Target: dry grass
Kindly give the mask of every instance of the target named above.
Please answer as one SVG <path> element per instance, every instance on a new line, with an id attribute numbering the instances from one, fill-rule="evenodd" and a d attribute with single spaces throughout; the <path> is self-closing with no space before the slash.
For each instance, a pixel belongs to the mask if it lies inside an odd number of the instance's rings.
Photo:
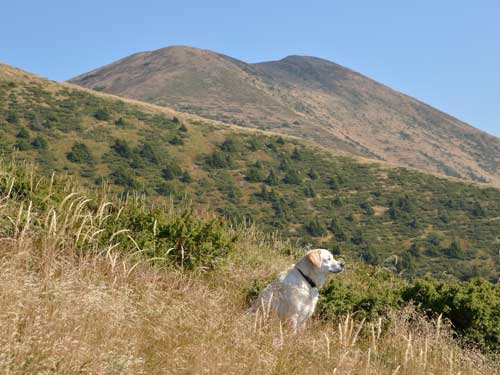
<path id="1" fill-rule="evenodd" d="M 254 279 L 265 279 L 287 266 L 291 260 L 278 251 L 285 245 L 271 235 L 267 237 L 248 227 L 239 243 L 239 251 L 213 273 L 182 272 L 169 268 L 161 268 L 122 251 L 119 243 L 99 244 L 98 239 L 103 221 L 112 220 L 106 209 L 108 204 L 104 199 L 95 210 L 87 210 L 88 201 L 84 196 L 70 192 L 58 206 L 40 209 L 33 204 L 20 204 L 8 189 L 0 195 L 0 218 L 3 225 L 0 236 L 0 374 L 269 374 L 499 374 L 500 368 L 475 350 L 462 348 L 451 338 L 449 329 L 440 321 L 428 321 L 411 309 L 393 313 L 392 318 L 371 322 L 356 322 L 350 315 L 331 322 L 313 321 L 300 335 L 291 335 L 274 319 L 266 319 L 262 311 L 256 316 L 244 316 L 246 290 Z M 37 180 L 32 180 L 32 190 L 36 190 Z"/>
<path id="2" fill-rule="evenodd" d="M 450 337 L 448 329 L 427 321 L 411 310 L 402 311 L 386 322 L 358 323 L 348 316 L 339 320 L 338 324 L 313 321 L 306 331 L 296 336 L 288 334 L 276 321 L 244 316 L 240 289 L 223 280 L 219 283 L 211 282 L 204 276 L 157 269 L 141 263 L 129 275 L 116 267 L 114 272 L 108 258 L 96 256 L 76 259 L 66 255 L 56 259 L 34 244 L 26 244 L 22 250 L 13 244 L 3 244 L 0 279 L 0 329 L 3 334 L 0 338 L 0 372 L 7 374 L 71 374 L 75 373 L 102 374 L 228 373 L 241 374 L 271 373 L 401 374 L 490 374 L 499 372 L 478 352 L 460 348 Z"/>

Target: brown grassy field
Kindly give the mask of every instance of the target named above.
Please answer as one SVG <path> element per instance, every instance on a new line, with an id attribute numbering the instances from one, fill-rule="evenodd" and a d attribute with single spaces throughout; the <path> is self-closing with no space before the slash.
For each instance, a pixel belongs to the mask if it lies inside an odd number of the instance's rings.
<path id="1" fill-rule="evenodd" d="M 253 317 L 245 316 L 247 291 L 254 279 L 267 279 L 286 267 L 293 259 L 283 254 L 282 247 L 290 245 L 271 235 L 265 235 L 252 228 L 234 228 L 240 235 L 235 251 L 213 272 L 188 271 L 154 264 L 136 252 L 125 251 L 113 235 L 106 245 L 97 240 L 105 222 L 121 214 L 107 211 L 110 204 L 103 193 L 95 204 L 69 182 L 63 188 L 65 197 L 56 204 L 49 199 L 54 193 L 50 182 L 44 195 L 38 194 L 26 205 L 15 195 L 15 178 L 8 175 L 1 164 L 0 177 L 7 178 L 11 188 L 0 191 L 0 333 L 0 374 L 326 374 L 494 374 L 500 371 L 498 366 L 476 350 L 462 347 L 452 338 L 450 329 L 439 319 L 430 322 L 409 308 L 372 322 L 356 321 L 350 316 L 340 316 L 329 322 L 313 320 L 302 333 L 293 335 L 263 311 Z M 41 190 L 39 180 L 33 175 L 26 189 L 31 193 Z M 347 272 L 339 277 L 350 278 L 351 274 Z"/>

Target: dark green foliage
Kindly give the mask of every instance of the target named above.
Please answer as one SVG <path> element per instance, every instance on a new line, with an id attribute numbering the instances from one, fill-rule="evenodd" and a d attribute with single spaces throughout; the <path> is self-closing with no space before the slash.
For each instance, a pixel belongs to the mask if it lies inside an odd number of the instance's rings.
<path id="1" fill-rule="evenodd" d="M 120 117 L 115 121 L 115 125 L 119 127 L 123 127 L 122 128 L 127 126 L 128 124 L 126 120 L 122 117 Z"/>
<path id="2" fill-rule="evenodd" d="M 364 269 L 356 264 L 356 270 L 357 278 L 346 280 L 342 277 L 337 278 L 322 289 L 317 309 L 319 316 L 325 319 L 334 319 L 339 316 L 349 313 L 354 313 L 358 319 L 366 318 L 371 319 L 385 315 L 389 310 L 401 307 L 401 291 L 404 285 L 400 280 L 396 278 L 389 271 Z"/>
<path id="3" fill-rule="evenodd" d="M 275 172 L 271 169 L 269 172 L 269 173 L 265 180 L 266 183 L 271 186 L 275 186 L 279 184 L 279 180 Z"/>
<path id="4" fill-rule="evenodd" d="M 229 234 L 228 228 L 224 222 L 217 218 L 207 219 L 200 217 L 193 212 L 188 210 L 181 215 L 170 218 L 159 212 L 154 212 L 137 209 L 131 212 L 126 212 L 122 225 L 132 231 L 139 246 L 150 248 L 149 255 L 156 258 L 162 258 L 183 268 L 192 269 L 212 269 L 226 257 L 228 253 L 234 249 L 235 236 Z"/>
<path id="5" fill-rule="evenodd" d="M 149 162 L 154 164 L 158 164 L 161 160 L 161 156 L 160 152 L 156 146 L 151 144 L 152 143 L 145 143 L 139 148 L 139 153 L 141 157 Z"/>
<path id="6" fill-rule="evenodd" d="M 100 108 L 95 111 L 94 116 L 97 120 L 104 121 L 108 121 L 110 118 L 111 117 L 109 111 L 105 108 Z"/>
<path id="7" fill-rule="evenodd" d="M 31 143 L 31 144 L 35 149 L 46 150 L 48 147 L 48 143 L 46 139 L 44 137 L 40 136 L 36 136 Z"/>
<path id="8" fill-rule="evenodd" d="M 347 240 L 348 239 L 348 235 L 343 225 L 340 220 L 336 217 L 332 218 L 330 223 L 329 226 L 329 230 L 333 233 L 336 240 L 342 242 Z"/>
<path id="9" fill-rule="evenodd" d="M 313 185 L 308 184 L 304 189 L 304 195 L 309 198 L 315 198 L 316 196 L 316 192 L 312 186 Z"/>
<path id="10" fill-rule="evenodd" d="M 462 245 L 460 241 L 456 238 L 454 238 L 450 245 L 447 252 L 448 256 L 452 257 L 453 258 L 462 259 L 465 257 L 465 253 Z"/>
<path id="11" fill-rule="evenodd" d="M 14 111 L 11 111 L 6 114 L 5 119 L 11 124 L 17 124 L 19 121 L 19 117 L 18 113 Z"/>
<path id="12" fill-rule="evenodd" d="M 261 162 L 256 162 L 255 164 L 250 167 L 246 173 L 245 179 L 250 182 L 260 182 L 264 181 L 265 177 L 265 170 L 264 170 Z"/>
<path id="13" fill-rule="evenodd" d="M 402 295 L 404 301 L 412 301 L 433 316 L 440 314 L 445 318 L 450 320 L 455 330 L 474 342 L 479 344 L 484 348 L 495 350 L 500 350 L 500 288 L 498 284 L 493 284 L 483 279 L 480 278 L 461 283 L 453 283 L 430 280 L 417 280 L 414 285 L 407 286 Z"/>
<path id="14" fill-rule="evenodd" d="M 30 137 L 30 134 L 28 130 L 24 127 L 21 127 L 17 134 L 16 135 L 17 138 L 26 139 L 27 141 Z"/>
<path id="15" fill-rule="evenodd" d="M 243 151 L 244 147 L 244 146 L 240 139 L 235 137 L 234 137 L 226 139 L 220 146 L 219 146 L 222 151 L 229 153 L 235 153 Z"/>
<path id="16" fill-rule="evenodd" d="M 15 144 L 15 148 L 19 150 L 20 151 L 26 151 L 32 148 L 31 147 L 31 146 L 27 139 L 21 138 L 22 139 L 18 139 Z"/>
<path id="17" fill-rule="evenodd" d="M 173 145 L 183 145 L 184 143 L 183 139 L 182 138 L 178 136 L 173 136 L 169 141 L 170 144 Z"/>
<path id="18" fill-rule="evenodd" d="M 361 256 L 363 260 L 367 263 L 372 265 L 376 265 L 380 263 L 380 257 L 375 248 L 369 245 L 368 245 L 363 248 L 363 249 L 361 253 Z M 359 236 L 360 232 L 356 232 L 353 236 L 353 242 L 357 244 L 360 244 L 362 240 L 354 240 L 355 237 Z"/>
<path id="19" fill-rule="evenodd" d="M 313 180 L 317 180 L 320 177 L 318 173 L 312 168 L 311 168 L 308 173 L 308 177 Z"/>
<path id="20" fill-rule="evenodd" d="M 233 163 L 232 161 L 232 157 L 230 154 L 220 150 L 215 150 L 214 152 L 205 159 L 206 165 L 210 168 L 219 169 L 223 169 L 232 167 Z"/>
<path id="21" fill-rule="evenodd" d="M 300 175 L 300 172 L 295 169 L 291 168 L 287 170 L 285 175 L 283 179 L 283 182 L 287 184 L 295 184 L 299 185 L 302 183 L 302 179 Z"/>
<path id="22" fill-rule="evenodd" d="M 396 197 L 390 203 L 389 209 L 389 213 L 392 219 L 395 220 L 399 219 L 401 217 L 408 217 L 408 215 L 414 214 L 415 210 L 415 205 L 413 201 L 408 194 L 404 194 Z"/>
<path id="23" fill-rule="evenodd" d="M 317 216 L 315 218 L 307 223 L 305 227 L 306 231 L 312 236 L 318 237 L 322 236 L 326 234 L 326 228 L 324 224 L 320 222 L 320 221 Z"/>
<path id="24" fill-rule="evenodd" d="M 112 145 L 111 146 L 112 150 L 119 156 L 123 158 L 128 159 L 132 157 L 133 156 L 133 152 L 131 147 L 127 141 L 126 140 L 116 139 Z"/>
<path id="25" fill-rule="evenodd" d="M 180 179 L 181 181 L 185 183 L 189 183 L 192 182 L 193 179 L 192 178 L 188 171 L 183 171 L 181 176 Z"/>
<path id="26" fill-rule="evenodd" d="M 92 155 L 88 147 L 83 143 L 78 142 L 73 145 L 71 149 L 66 155 L 68 160 L 74 163 L 86 164 L 90 164 L 94 162 Z"/>
<path id="27" fill-rule="evenodd" d="M 171 180 L 177 178 L 177 177 L 182 176 L 183 172 L 181 167 L 174 161 L 169 161 L 164 167 L 162 170 L 162 177 L 166 180 Z"/>
<path id="28" fill-rule="evenodd" d="M 113 170 L 111 174 L 112 180 L 112 182 L 118 185 L 127 187 L 132 189 L 136 189 L 139 187 L 136 181 L 128 169 L 123 166 L 119 166 Z"/>

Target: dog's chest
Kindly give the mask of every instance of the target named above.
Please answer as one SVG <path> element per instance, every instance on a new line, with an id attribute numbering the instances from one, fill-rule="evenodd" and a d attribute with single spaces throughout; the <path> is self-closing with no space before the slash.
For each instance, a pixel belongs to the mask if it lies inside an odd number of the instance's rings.
<path id="1" fill-rule="evenodd" d="M 302 290 L 300 294 L 297 297 L 296 305 L 297 309 L 301 315 L 305 318 L 310 317 L 313 313 L 318 300 L 319 294 L 318 290 L 315 288 L 307 290 Z"/>

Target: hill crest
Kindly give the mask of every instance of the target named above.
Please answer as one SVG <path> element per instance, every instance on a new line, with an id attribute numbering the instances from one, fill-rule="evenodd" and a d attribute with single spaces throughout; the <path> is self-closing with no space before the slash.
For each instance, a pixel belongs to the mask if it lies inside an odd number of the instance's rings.
<path id="1" fill-rule="evenodd" d="M 228 123 L 298 136 L 337 150 L 444 175 L 500 185 L 500 140 L 434 108 L 340 65 L 317 57 L 293 55 L 274 61 L 250 64 L 216 52 L 183 46 L 172 46 L 153 51 L 138 53 L 74 78 L 70 82 L 89 88 L 168 107 Z"/>

